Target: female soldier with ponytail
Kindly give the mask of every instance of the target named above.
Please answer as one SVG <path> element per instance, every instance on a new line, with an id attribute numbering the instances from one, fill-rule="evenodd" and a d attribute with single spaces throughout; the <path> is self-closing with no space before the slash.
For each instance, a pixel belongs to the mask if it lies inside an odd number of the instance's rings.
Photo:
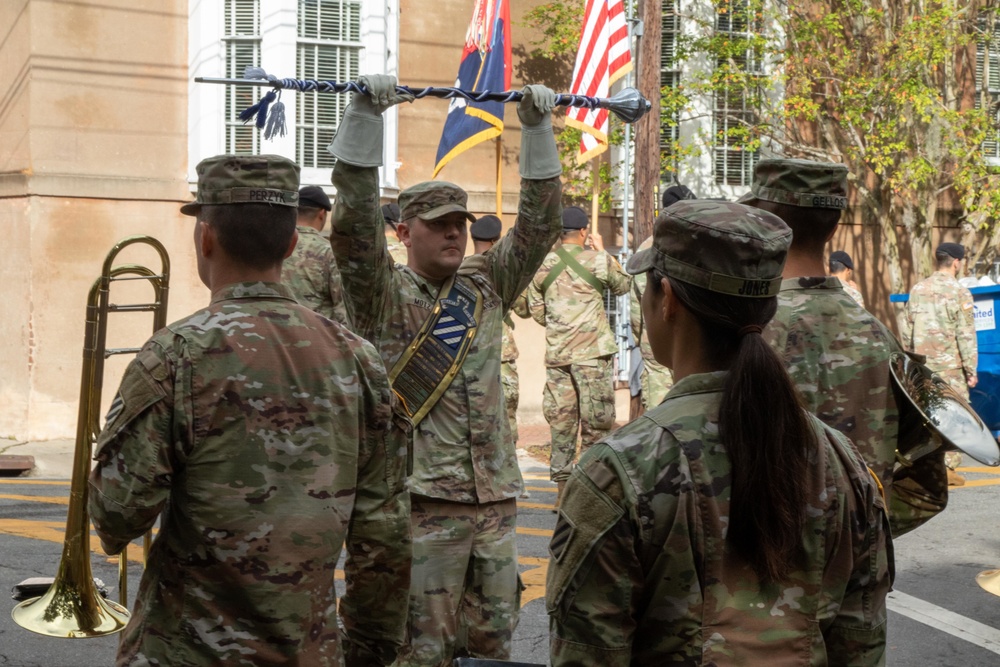
<path id="1" fill-rule="evenodd" d="M 737 204 L 713 201 L 682 201 L 664 211 L 656 223 L 653 248 L 637 253 L 626 267 L 630 274 L 649 273 L 641 304 L 655 358 L 673 370 L 676 383 L 663 403 L 588 450 L 567 483 L 551 545 L 547 589 L 552 665 L 875 665 L 884 663 L 890 541 L 880 489 L 849 440 L 804 411 L 782 363 L 759 334 L 776 311 L 776 299 L 791 232 L 775 215 Z"/>

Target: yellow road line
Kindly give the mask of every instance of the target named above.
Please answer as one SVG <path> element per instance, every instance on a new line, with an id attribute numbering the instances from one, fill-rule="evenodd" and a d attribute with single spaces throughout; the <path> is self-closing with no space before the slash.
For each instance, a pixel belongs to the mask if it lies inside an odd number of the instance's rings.
<path id="1" fill-rule="evenodd" d="M 519 501 L 516 505 L 521 508 L 543 509 L 554 510 L 554 504 L 549 504 L 537 503 L 523 502 Z"/>
<path id="2" fill-rule="evenodd" d="M 526 490 L 531 491 L 543 492 L 556 493 L 558 488 L 554 486 L 552 487 L 539 487 L 531 486 L 526 488 Z"/>
<path id="3" fill-rule="evenodd" d="M 550 481 L 549 477 L 548 475 L 534 474 L 522 474 L 523 479 L 527 480 L 538 481 Z"/>
<path id="4" fill-rule="evenodd" d="M 68 486 L 72 483 L 66 479 L 66 481 L 52 480 L 34 480 L 31 478 L 16 478 L 12 479 L 0 479 L 0 484 L 36 485 L 49 485 Z"/>
<path id="5" fill-rule="evenodd" d="M 54 543 L 64 543 L 65 523 L 56 521 L 32 521 L 17 519 L 0 519 L 0 534 L 7 534 L 25 538 L 41 540 Z M 521 594 L 521 607 L 533 601 L 544 597 L 548 563 L 548 558 L 522 556 L 518 558 L 519 564 L 531 568 L 521 573 L 521 578 L 526 588 Z M 103 551 L 96 535 L 90 535 L 90 545 L 93 555 L 105 559 L 110 563 L 117 564 L 117 557 L 108 557 Z M 142 550 L 140 545 L 132 544 L 128 552 L 128 560 L 142 565 Z M 519 528 L 518 533 L 551 535 L 551 531 L 536 529 Z M 343 571 L 338 569 L 334 574 L 337 579 L 344 580 L 345 576 Z M 50 566 L 54 576 L 59 562 L 54 560 Z"/>
<path id="6" fill-rule="evenodd" d="M 974 467 L 959 467 L 956 472 L 965 473 L 983 473 L 987 474 L 1000 475 L 1000 467 L 978 466 Z"/>
<path id="7" fill-rule="evenodd" d="M 1000 485 L 1000 478 L 996 478 L 992 479 L 966 480 L 965 484 L 961 486 L 955 486 L 949 487 L 949 492 L 957 489 L 973 487 L 979 487 L 995 485 Z"/>
<path id="8" fill-rule="evenodd" d="M 68 505 L 69 497 L 51 496 L 37 496 L 13 494 L 0 494 L 0 499 L 27 501 L 28 502 L 36 502 L 65 505 Z"/>
<path id="9" fill-rule="evenodd" d="M 13 535 L 30 539 L 36 539 L 56 543 L 63 543 L 65 538 L 65 521 L 30 521 L 18 519 L 0 519 L 0 533 Z M 106 559 L 110 562 L 117 564 L 119 558 L 107 556 L 101 547 L 99 538 L 92 534 L 90 538 L 90 546 L 92 554 L 97 557 Z M 139 564 L 143 562 L 141 545 L 132 545 L 128 554 L 128 560 Z"/>
<path id="10" fill-rule="evenodd" d="M 518 527 L 516 530 L 517 534 L 546 537 L 552 537 L 554 531 L 545 529 L 539 529 L 524 527 Z"/>

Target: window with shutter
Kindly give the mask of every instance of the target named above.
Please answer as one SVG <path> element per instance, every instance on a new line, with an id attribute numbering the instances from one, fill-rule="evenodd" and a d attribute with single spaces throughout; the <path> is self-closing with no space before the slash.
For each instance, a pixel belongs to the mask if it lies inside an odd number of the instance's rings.
<path id="1" fill-rule="evenodd" d="M 278 77 L 344 81 L 356 80 L 362 72 L 398 73 L 400 0 L 204 0 L 188 3 L 188 63 L 190 79 L 188 86 L 188 179 L 193 192 L 197 181 L 196 166 L 202 158 L 222 153 L 250 154 L 271 153 L 285 156 L 300 164 L 302 184 L 328 184 L 332 159 L 326 152 L 351 95 L 283 92 L 281 97 L 286 113 L 286 134 L 266 139 L 252 123 L 244 125 L 238 118 L 240 112 L 256 104 L 269 89 L 258 86 L 208 86 L 194 82 L 194 78 L 242 78 L 246 65 L 257 66 Z M 385 113 L 385 166 L 380 172 L 380 185 L 390 194 L 398 188 L 397 113 L 391 109 Z"/>
<path id="2" fill-rule="evenodd" d="M 753 6 L 753 0 L 723 0 L 716 3 L 716 34 L 727 36 L 731 44 L 744 44 L 745 48 L 717 61 L 717 68 L 735 69 L 734 76 L 727 76 L 725 80 L 732 81 L 730 85 L 719 84 L 714 95 L 713 125 L 715 141 L 714 156 L 715 183 L 738 186 L 750 186 L 754 166 L 760 154 L 748 148 L 749 130 L 756 122 L 758 100 L 761 93 L 758 81 L 763 73 L 761 54 L 757 52 L 752 40 L 761 32 L 760 22 Z"/>
<path id="3" fill-rule="evenodd" d="M 680 18 L 678 11 L 678 0 L 663 0 L 662 6 L 661 29 L 660 80 L 661 88 L 676 88 L 680 83 L 680 69 L 677 60 L 677 46 L 681 31 Z M 660 141 L 661 161 L 674 161 L 676 143 L 679 138 L 679 112 L 664 112 L 661 116 Z"/>
<path id="4" fill-rule="evenodd" d="M 360 0 L 298 0 L 298 31 L 296 65 L 297 77 L 303 79 L 346 81 L 354 80 L 360 75 L 361 19 L 362 4 Z M 296 150 L 298 163 L 303 167 L 324 168 L 332 167 L 333 159 L 326 149 L 334 134 L 350 98 L 346 95 L 309 93 L 300 95 L 296 111 Z"/>
<path id="5" fill-rule="evenodd" d="M 261 45 L 260 16 L 260 0 L 225 0 L 224 13 L 224 36 L 225 78 L 242 78 L 246 66 L 259 66 Z M 225 152 L 232 154 L 259 154 L 260 134 L 253 124 L 245 125 L 238 118 L 239 112 L 256 103 L 263 89 L 253 86 L 226 86 L 225 97 Z"/>
<path id="6" fill-rule="evenodd" d="M 990 115 L 993 121 L 993 127 L 987 138 L 982 144 L 982 153 L 988 164 L 1000 165 L 1000 21 L 990 14 L 984 14 L 980 19 L 980 30 L 976 54 L 976 94 L 975 98 L 976 108 L 981 108 L 985 105 L 990 111 Z"/>

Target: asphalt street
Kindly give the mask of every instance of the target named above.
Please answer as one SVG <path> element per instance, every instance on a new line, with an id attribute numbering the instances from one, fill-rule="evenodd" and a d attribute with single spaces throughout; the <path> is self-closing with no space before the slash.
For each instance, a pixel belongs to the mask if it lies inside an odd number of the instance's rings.
<path id="1" fill-rule="evenodd" d="M 1000 664 L 1000 598 L 986 593 L 974 581 L 981 570 L 1000 567 L 1000 534 L 994 526 L 1000 501 L 1000 469 L 970 468 L 965 470 L 970 485 L 954 490 L 947 510 L 927 525 L 895 541 L 896 567 L 895 591 L 890 598 L 888 664 L 895 666 L 989 666 Z M 27 478 L 0 478 L 0 587 L 8 591 L 21 580 L 35 576 L 53 576 L 61 553 L 69 486 L 68 480 Z M 544 583 L 547 566 L 547 544 L 556 519 L 551 509 L 555 494 L 543 468 L 525 469 L 530 498 L 520 501 L 518 539 L 522 578 L 526 584 L 520 624 L 515 639 L 514 660 L 544 664 L 547 657 L 547 619 L 544 606 Z M 86 667 L 112 664 L 116 646 L 115 637 L 70 640 L 45 637 L 27 631 L 14 624 L 8 612 L 0 614 L 0 665 L 27 667 Z M 117 563 L 103 555 L 92 537 L 94 575 L 107 583 L 112 599 L 118 599 Z M 134 594 L 141 571 L 141 564 L 131 563 L 129 590 Z M 141 548 L 131 547 L 132 558 L 139 559 Z M 8 601 L 8 611 L 16 603 Z"/>

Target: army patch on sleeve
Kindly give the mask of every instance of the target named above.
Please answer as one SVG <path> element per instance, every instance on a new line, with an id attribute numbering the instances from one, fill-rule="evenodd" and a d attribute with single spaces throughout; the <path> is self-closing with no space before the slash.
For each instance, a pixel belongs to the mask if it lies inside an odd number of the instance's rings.
<path id="1" fill-rule="evenodd" d="M 560 510 L 557 523 L 549 547 L 549 552 L 551 556 L 556 562 L 560 562 L 565 555 L 568 547 L 577 529 L 574 523 L 569 518 L 564 511 Z"/>
<path id="2" fill-rule="evenodd" d="M 124 401 L 120 392 L 120 390 L 116 395 L 105 418 L 105 425 L 112 423 L 116 417 L 120 414 L 124 407 Z"/>

